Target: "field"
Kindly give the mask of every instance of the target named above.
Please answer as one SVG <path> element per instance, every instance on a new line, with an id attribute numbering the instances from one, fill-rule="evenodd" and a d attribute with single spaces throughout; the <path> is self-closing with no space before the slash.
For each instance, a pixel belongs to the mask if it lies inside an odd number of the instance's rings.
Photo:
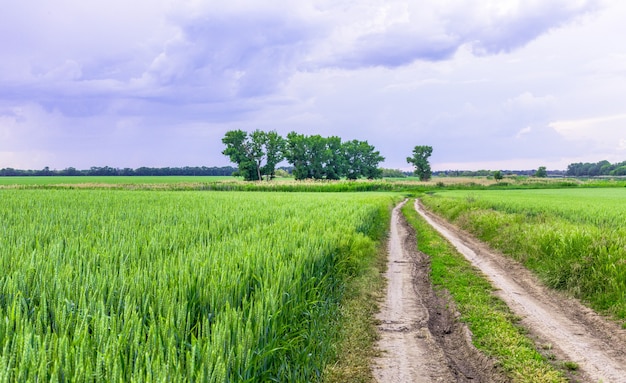
<path id="1" fill-rule="evenodd" d="M 597 180 L 555 179 L 520 177 L 508 177 L 503 181 L 498 182 L 491 177 L 434 177 L 428 181 L 419 181 L 416 177 L 398 178 L 388 178 L 376 180 L 342 180 L 338 181 L 320 180 L 306 180 L 296 181 L 292 178 L 277 178 L 271 181 L 245 182 L 240 177 L 158 176 L 30 176 L 26 177 L 0 177 L 0 189 L 104 189 L 187 190 L 240 191 L 316 192 L 399 192 L 413 195 L 434 190 L 494 190 L 597 187 L 626 187 L 626 182 L 617 180 Z"/>
<path id="2" fill-rule="evenodd" d="M 502 191 L 446 191 L 427 196 L 422 200 L 429 208 L 473 233 L 496 248 L 520 261 L 539 275 L 546 284 L 554 288 L 566 291 L 588 303 L 595 309 L 612 315 L 622 320 L 626 318 L 626 203 L 626 188 L 603 189 L 506 190 Z"/>
<path id="3" fill-rule="evenodd" d="M 338 342 L 349 333 L 370 332 L 377 286 L 376 247 L 389 224 L 390 208 L 401 195 L 422 195 L 424 204 L 519 261 L 539 275 L 549 286 L 569 292 L 598 310 L 626 320 L 626 190 L 621 183 L 520 180 L 506 185 L 485 180 L 435 179 L 427 183 L 412 180 L 342 181 L 337 182 L 280 180 L 245 183 L 231 177 L 8 177 L 0 179 L 0 381 L 244 381 L 370 381 L 368 350 L 355 365 L 343 365 L 342 358 L 353 358 Z M 354 293 L 348 285 L 358 279 L 367 307 L 350 308 L 343 300 Z M 358 311 L 366 324 L 356 330 L 341 320 Z M 368 342 L 351 344 L 351 351 L 372 348 Z M 312 191 L 367 191 L 371 193 L 305 193 Z M 449 280 L 461 280 L 455 267 L 449 267 Z M 431 251 L 435 269 L 438 251 Z M 431 243 L 419 236 L 420 247 Z M 568 186 L 561 189 L 545 189 L 552 186 Z M 359 379 L 350 375 L 358 369 Z M 495 326 L 484 331 L 493 334 Z"/>
<path id="4" fill-rule="evenodd" d="M 232 193 L 125 190 L 30 190 L 0 189 L 0 350 L 0 381 L 197 381 L 201 382 L 318 381 L 326 364 L 334 358 L 338 304 L 346 281 L 358 273 L 362 262 L 375 251 L 374 240 L 388 225 L 389 207 L 397 198 L 387 194 Z"/>

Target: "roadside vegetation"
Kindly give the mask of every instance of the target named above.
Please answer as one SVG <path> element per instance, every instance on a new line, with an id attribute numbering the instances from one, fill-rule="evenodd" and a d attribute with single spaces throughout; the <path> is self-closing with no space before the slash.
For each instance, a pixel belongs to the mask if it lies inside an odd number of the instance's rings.
<path id="1" fill-rule="evenodd" d="M 386 229 L 389 208 L 396 198 L 388 194 L 284 194 L 135 191 L 101 190 L 0 190 L 0 270 L 0 381 L 200 381 L 205 382 L 320 381 L 327 364 L 337 360 L 338 325 L 343 319 L 342 299 L 358 295 L 349 282 L 356 281 L 376 256 L 376 241 Z"/>
<path id="2" fill-rule="evenodd" d="M 346 192 L 369 191 L 389 191 L 405 193 L 415 193 L 446 190 L 498 190 L 521 189 L 578 188 L 603 188 L 626 187 L 626 180 L 589 180 L 538 178 L 522 176 L 513 177 L 509 176 L 500 181 L 491 177 L 434 177 L 427 181 L 420 181 L 418 177 L 407 177 L 387 178 L 379 180 L 343 180 L 295 180 L 290 177 L 276 178 L 270 182 L 246 182 L 240 177 L 223 176 L 219 177 L 187 176 L 44 176 L 31 176 L 29 177 L 0 177 L 0 188 L 34 188 L 67 189 L 80 188 L 84 189 L 105 188 L 113 189 L 180 190 L 250 191 L 311 192 Z"/>
<path id="3" fill-rule="evenodd" d="M 545 382 L 566 382 L 567 380 L 562 372 L 553 367 L 546 358 L 537 351 L 532 340 L 526 337 L 522 328 L 517 325 L 518 320 L 504 303 L 493 294 L 493 288 L 481 274 L 425 221 L 417 214 L 412 203 L 406 203 L 401 212 L 416 232 L 418 249 L 429 256 L 431 264 L 431 280 L 436 290 L 449 292 L 461 316 L 460 319 L 467 324 L 472 333 L 474 345 L 485 354 L 495 359 L 512 382 L 540 383 Z"/>
<path id="4" fill-rule="evenodd" d="M 514 258 L 536 273 L 548 286 L 568 293 L 584 301 L 594 309 L 626 322 L 626 210 L 626 188 L 530 190 L 524 191 L 482 191 L 478 193 L 463 191 L 447 191 L 424 197 L 423 202 L 427 207 L 472 233 L 495 248 Z"/>
<path id="5" fill-rule="evenodd" d="M 381 208 L 378 217 L 369 234 L 376 245 L 363 252 L 359 266 L 347 282 L 340 305 L 340 312 L 338 324 L 337 357 L 333 363 L 327 364 L 323 376 L 323 383 L 363 383 L 374 382 L 371 367 L 371 361 L 378 353 L 375 346 L 378 336 L 375 316 L 379 309 L 378 304 L 384 297 L 385 280 L 384 276 L 387 260 L 387 246 L 386 242 L 392 208 L 399 201 L 399 197 L 385 209 Z"/>

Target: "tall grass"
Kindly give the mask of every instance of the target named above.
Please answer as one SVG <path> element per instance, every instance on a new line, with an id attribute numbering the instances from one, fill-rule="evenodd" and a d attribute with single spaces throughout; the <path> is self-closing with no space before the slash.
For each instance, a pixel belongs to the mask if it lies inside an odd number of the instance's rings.
<path id="1" fill-rule="evenodd" d="M 513 191 L 447 192 L 425 197 L 423 201 L 431 209 L 458 223 L 492 245 L 522 262 L 537 273 L 549 286 L 567 291 L 587 302 L 594 308 L 622 319 L 626 318 L 626 205 L 626 188 L 601 189 Z"/>
<path id="2" fill-rule="evenodd" d="M 390 191 L 412 193 L 431 191 L 450 190 L 529 189 L 595 187 L 626 187 L 626 181 L 602 180 L 550 179 L 519 177 L 500 182 L 484 177 L 435 177 L 428 181 L 423 182 L 415 178 L 388 178 L 380 180 L 306 180 L 298 181 L 288 178 L 278 178 L 272 181 L 246 182 L 234 177 L 152 176 L 95 176 L 65 177 L 61 176 L 43 177 L 0 177 L 0 189 L 102 189 L 185 190 L 242 191 L 307 192 L 345 192 Z"/>
<path id="3" fill-rule="evenodd" d="M 345 279 L 358 269 L 361 255 L 375 250 L 370 234 L 378 232 L 381 218 L 392 199 L 389 195 L 288 194 L 81 190 L 0 190 L 0 369 L 0 381 L 195 381 L 200 382 L 317 381 L 326 363 L 333 358 L 334 325 Z"/>

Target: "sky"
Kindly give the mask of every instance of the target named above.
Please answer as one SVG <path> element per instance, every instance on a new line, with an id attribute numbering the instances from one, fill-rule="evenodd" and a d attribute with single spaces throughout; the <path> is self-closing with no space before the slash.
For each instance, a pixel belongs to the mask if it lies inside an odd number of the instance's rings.
<path id="1" fill-rule="evenodd" d="M 445 170 L 566 169 L 570 162 L 626 161 L 626 2 L 619 0 L 309 0 L 298 1 L 94 0 L 0 0 L 0 168 L 37 169 L 88 168 L 92 166 L 131 167 L 230 166 L 221 139 L 231 129 L 275 131 L 285 136 L 292 131 L 368 141 L 385 157 L 382 167 L 409 170 L 406 158 L 417 144 L 433 146 L 432 170 Z"/>

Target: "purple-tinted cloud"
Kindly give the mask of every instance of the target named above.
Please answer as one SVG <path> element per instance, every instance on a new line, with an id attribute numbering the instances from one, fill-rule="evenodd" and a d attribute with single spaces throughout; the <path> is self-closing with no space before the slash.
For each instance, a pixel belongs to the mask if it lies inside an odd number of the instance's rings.
<path id="1" fill-rule="evenodd" d="M 334 65 L 345 68 L 354 68 L 376 66 L 392 68 L 409 64 L 416 61 L 437 61 L 448 60 L 462 45 L 471 45 L 475 54 L 493 54 L 510 51 L 523 46 L 548 31 L 587 13 L 599 8 L 598 0 L 582 1 L 574 3 L 563 0 L 554 2 L 535 1 L 522 3 L 516 2 L 500 2 L 466 1 L 452 3 L 410 4 L 403 8 L 403 14 L 394 18 L 388 16 L 377 23 L 373 31 L 364 30 L 359 32 L 355 32 L 353 40 L 346 44 L 347 49 L 335 52 L 335 57 L 328 61 Z M 370 17 L 380 17 L 371 11 Z M 359 28 L 360 23 L 354 27 Z"/>
<path id="2" fill-rule="evenodd" d="M 180 164 L 227 164 L 220 154 L 220 137 L 227 129 L 276 129 L 282 133 L 294 130 L 368 140 L 377 146 L 393 167 L 401 167 L 411 145 L 431 141 L 453 160 L 503 158 L 510 154 L 523 157 L 526 151 L 546 155 L 550 142 L 562 156 L 572 155 L 559 133 L 549 127 L 552 122 L 594 116 L 574 115 L 592 105 L 584 95 L 594 89 L 594 104 L 603 116 L 616 113 L 613 100 L 622 99 L 624 84 L 619 81 L 620 55 L 626 55 L 610 38 L 580 49 L 574 31 L 584 28 L 572 22 L 597 9 L 599 1 L 499 1 L 467 0 L 454 2 L 382 0 L 362 2 L 327 0 L 308 2 L 271 1 L 256 4 L 243 0 L 197 2 L 184 0 L 138 0 L 130 3 L 117 0 L 88 2 L 31 0 L 13 4 L 0 12 L 0 166 L 19 166 L 20 157 L 27 166 L 49 165 L 53 167 L 102 165 L 129 166 Z M 596 77 L 586 76 L 585 93 L 575 88 L 584 80 L 577 71 L 563 71 L 563 67 L 583 68 L 590 55 L 598 58 L 596 70 L 608 77 L 601 88 L 595 84 Z M 536 42 L 549 41 L 540 53 L 526 52 Z M 550 36 L 567 29 L 573 35 L 550 40 Z M 616 15 L 622 9 L 619 2 L 606 2 Z M 616 32 L 594 32 L 601 36 L 617 36 Z M 473 151 L 484 144 L 489 150 Z"/>

